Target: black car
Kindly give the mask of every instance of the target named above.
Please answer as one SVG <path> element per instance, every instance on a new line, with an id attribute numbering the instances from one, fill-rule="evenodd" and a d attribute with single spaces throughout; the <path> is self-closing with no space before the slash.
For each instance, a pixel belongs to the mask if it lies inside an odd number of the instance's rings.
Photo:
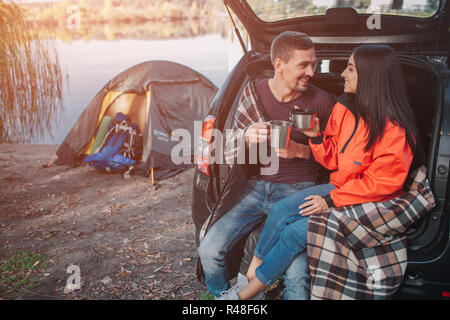
<path id="1" fill-rule="evenodd" d="M 247 82 L 251 79 L 265 76 L 270 77 L 273 73 L 269 52 L 271 41 L 280 33 L 287 30 L 301 31 L 309 35 L 315 44 L 316 52 L 320 67 L 312 80 L 313 84 L 336 96 L 343 95 L 344 80 L 339 76 L 345 68 L 353 49 L 360 44 L 371 43 L 385 43 L 394 48 L 400 59 L 410 103 L 416 116 L 427 161 L 427 173 L 436 201 L 436 207 L 408 230 L 408 265 L 403 283 L 393 298 L 408 299 L 450 299 L 450 250 L 449 231 L 450 197 L 449 169 L 450 165 L 450 95 L 449 42 L 450 0 L 431 0 L 377 1 L 381 5 L 370 13 L 361 1 L 345 0 L 314 0 L 310 1 L 272 0 L 224 0 L 225 7 L 235 14 L 234 19 L 238 25 L 237 17 L 249 36 L 252 49 L 247 51 L 231 72 L 215 98 L 209 113 L 204 122 L 197 167 L 193 182 L 192 217 L 196 227 L 196 237 L 198 246 L 200 229 L 210 215 L 220 209 L 223 214 L 239 196 L 239 187 L 229 185 L 230 170 L 238 170 L 226 164 L 213 163 L 208 157 L 209 149 L 213 143 L 207 133 L 209 127 L 223 131 L 230 127 L 240 93 Z M 234 276 L 239 269 L 246 270 L 261 226 L 246 239 L 237 244 L 229 255 L 228 262 Z M 335 6 L 325 10 L 326 5 Z"/>

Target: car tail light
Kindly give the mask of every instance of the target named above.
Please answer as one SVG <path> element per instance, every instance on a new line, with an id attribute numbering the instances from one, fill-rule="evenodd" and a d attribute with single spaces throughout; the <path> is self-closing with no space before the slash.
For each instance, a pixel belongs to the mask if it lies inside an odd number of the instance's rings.
<path id="1" fill-rule="evenodd" d="M 450 298 L 450 292 L 442 292 L 442 297 Z"/>
<path id="2" fill-rule="evenodd" d="M 209 160 L 209 153 L 211 142 L 212 131 L 216 117 L 212 116 L 213 115 L 208 115 L 203 122 L 202 127 L 202 131 L 201 136 L 199 140 L 199 148 L 197 158 L 197 167 L 199 171 L 210 177 Z"/>

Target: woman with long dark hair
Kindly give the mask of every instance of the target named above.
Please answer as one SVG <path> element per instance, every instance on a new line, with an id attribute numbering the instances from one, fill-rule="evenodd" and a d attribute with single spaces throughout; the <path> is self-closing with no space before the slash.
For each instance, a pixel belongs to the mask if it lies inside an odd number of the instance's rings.
<path id="1" fill-rule="evenodd" d="M 329 184 L 318 185 L 304 189 L 278 202 L 272 207 L 260 236 L 246 277 L 240 278 L 237 284 L 222 299 L 250 299 L 281 276 L 295 257 L 306 249 L 309 215 L 319 214 L 331 207 L 339 207 L 377 201 L 389 200 L 402 194 L 402 188 L 408 174 L 417 146 L 418 131 L 407 97 L 400 64 L 392 48 L 385 45 L 363 45 L 354 50 L 342 75 L 345 81 L 344 92 L 334 107 L 324 132 L 312 131 L 302 131 L 311 138 L 309 143 L 314 159 L 332 172 Z"/>
<path id="2" fill-rule="evenodd" d="M 410 107 L 407 97 L 401 68 L 397 57 L 394 52 L 389 46 L 379 45 L 367 45 L 356 48 L 352 56 L 355 64 L 357 65 L 356 72 L 358 79 L 354 100 L 355 111 L 364 121 L 368 128 L 367 144 L 364 149 L 366 151 L 370 150 L 376 142 L 382 138 L 388 121 L 405 130 L 408 144 L 414 150 L 416 146 L 415 140 L 418 135 L 417 128 L 415 124 L 415 118 Z M 343 74 L 344 79 L 352 77 L 354 73 L 354 67 L 349 66 Z"/>

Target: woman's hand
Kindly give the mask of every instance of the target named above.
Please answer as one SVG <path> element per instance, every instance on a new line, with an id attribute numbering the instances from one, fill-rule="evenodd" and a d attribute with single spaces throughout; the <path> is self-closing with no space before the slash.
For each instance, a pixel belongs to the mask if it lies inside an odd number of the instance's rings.
<path id="1" fill-rule="evenodd" d="M 300 211 L 298 212 L 303 216 L 307 216 L 320 213 L 325 210 L 329 208 L 324 198 L 318 195 L 313 195 L 306 197 L 305 200 L 310 200 L 299 206 Z"/>
<path id="2" fill-rule="evenodd" d="M 308 145 L 301 144 L 291 140 L 289 143 L 289 147 L 284 149 L 280 149 L 276 148 L 275 151 L 277 155 L 279 158 L 283 158 L 290 159 L 295 158 L 310 159 L 311 150 L 310 149 Z"/>
<path id="3" fill-rule="evenodd" d="M 315 118 L 314 119 L 314 128 L 310 129 L 299 129 L 294 127 L 294 129 L 295 129 L 302 132 L 309 137 L 315 137 L 320 135 L 320 127 L 319 118 L 317 117 Z"/>
<path id="4" fill-rule="evenodd" d="M 320 118 L 316 117 L 312 120 L 314 120 L 314 128 L 310 129 L 299 129 L 294 126 L 293 125 L 293 129 L 303 132 L 306 135 L 310 137 L 315 137 L 319 135 L 320 135 L 320 128 L 319 119 Z M 299 110 L 300 108 L 299 106 L 295 105 L 294 108 L 295 110 Z M 289 121 L 292 121 L 292 117 L 290 115 L 289 117 Z"/>

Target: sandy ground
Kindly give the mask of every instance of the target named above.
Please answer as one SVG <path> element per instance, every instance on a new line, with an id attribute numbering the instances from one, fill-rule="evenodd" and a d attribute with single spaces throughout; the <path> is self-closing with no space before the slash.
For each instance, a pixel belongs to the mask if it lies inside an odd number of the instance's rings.
<path id="1" fill-rule="evenodd" d="M 38 253 L 45 259 L 46 268 L 38 268 L 43 262 L 28 276 L 36 280 L 36 285 L 32 288 L 0 286 L 0 299 L 200 299 L 207 290 L 196 280 L 195 271 L 197 257 L 194 236 L 194 227 L 191 217 L 191 197 L 193 169 L 161 182 L 157 187 L 152 186 L 149 177 L 133 176 L 127 180 L 116 174 L 103 174 L 85 166 L 70 168 L 66 166 L 54 166 L 50 168 L 43 168 L 58 147 L 51 145 L 20 145 L 0 144 L 0 266 L 19 249 Z M 76 283 L 67 271 L 70 265 L 78 265 L 80 272 L 81 288 L 71 291 L 64 290 L 67 283 Z"/>

